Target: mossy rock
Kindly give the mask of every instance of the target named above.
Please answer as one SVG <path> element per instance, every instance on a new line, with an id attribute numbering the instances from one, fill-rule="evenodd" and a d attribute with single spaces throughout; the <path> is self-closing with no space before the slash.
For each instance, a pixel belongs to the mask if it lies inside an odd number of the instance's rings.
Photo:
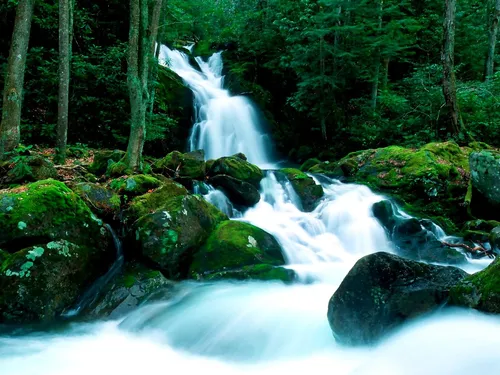
<path id="1" fill-rule="evenodd" d="M 498 226 L 491 230 L 491 231 L 488 236 L 488 240 L 490 243 L 491 247 L 494 251 L 499 252 L 500 250 L 500 226 Z"/>
<path id="2" fill-rule="evenodd" d="M 126 176 L 120 177 L 109 182 L 109 187 L 114 191 L 119 194 L 125 194 L 129 196 L 135 196 L 142 195 L 161 186 L 162 184 L 160 180 L 152 176 L 140 174 L 138 175 Z"/>
<path id="3" fill-rule="evenodd" d="M 100 319 L 104 318 L 115 319 L 122 317 L 135 309 L 141 305 L 148 302 L 160 299 L 163 301 L 172 296 L 175 283 L 166 279 L 160 271 L 149 269 L 142 265 L 136 263 L 132 263 L 127 265 L 121 273 L 107 285 L 105 286 L 100 298 L 88 307 L 82 314 L 86 319 Z"/>
<path id="4" fill-rule="evenodd" d="M 43 180 L 10 190 L 0 192 L 0 247 L 10 252 L 14 252 L 33 244 L 46 243 L 51 241 L 64 240 L 80 245 L 102 249 L 107 248 L 106 244 L 109 240 L 109 236 L 101 221 L 92 213 L 83 200 L 63 183 L 53 180 Z"/>
<path id="5" fill-rule="evenodd" d="M 202 278 L 197 278 L 205 281 L 228 280 L 249 280 L 272 281 L 280 281 L 288 284 L 293 282 L 297 279 L 297 275 L 293 270 L 282 267 L 274 266 L 266 264 L 257 264 L 259 265 L 245 266 L 238 269 L 227 270 L 211 273 L 206 275 Z"/>
<path id="6" fill-rule="evenodd" d="M 95 153 L 92 164 L 88 168 L 90 172 L 96 175 L 103 175 L 111 164 L 118 163 L 125 156 L 125 152 L 120 150 L 103 150 Z"/>
<path id="7" fill-rule="evenodd" d="M 485 269 L 468 277 L 461 282 L 450 291 L 450 304 L 460 306 L 470 307 L 484 312 L 491 313 L 500 314 L 500 259 L 497 258 L 494 262 Z"/>
<path id="8" fill-rule="evenodd" d="M 206 170 L 203 150 L 200 150 L 184 154 L 183 153 L 176 151 L 169 153 L 166 157 L 155 162 L 152 167 L 155 173 L 160 173 L 166 176 L 174 178 L 183 178 L 188 179 L 203 180 L 206 174 Z"/>
<path id="9" fill-rule="evenodd" d="M 300 171 L 307 172 L 313 167 L 316 165 L 320 164 L 321 162 L 320 160 L 315 158 L 312 158 L 307 160 L 301 165 L 300 170 Z"/>
<path id="10" fill-rule="evenodd" d="M 221 212 L 214 206 L 204 200 L 200 195 L 179 195 L 162 202 L 160 206 L 156 207 L 154 212 L 141 217 L 134 225 L 132 234 L 135 245 L 139 252 L 138 256 L 145 259 L 156 268 L 161 270 L 169 279 L 176 280 L 187 278 L 189 268 L 194 253 L 206 240 L 219 223 L 228 219 L 226 215 Z"/>
<path id="11" fill-rule="evenodd" d="M 488 151 L 474 152 L 470 155 L 471 181 L 472 188 L 470 200 L 471 208 L 471 212 L 474 216 L 489 219 L 500 220 L 500 214 L 497 213 L 500 208 L 500 152 L 489 150 Z"/>
<path id="12" fill-rule="evenodd" d="M 114 216 L 119 214 L 121 206 L 121 199 L 119 195 L 107 188 L 98 184 L 92 183 L 87 183 L 79 183 L 72 187 L 72 190 L 82 198 L 87 204 L 89 208 L 99 216 L 104 217 Z"/>
<path id="13" fill-rule="evenodd" d="M 164 180 L 160 188 L 154 191 L 135 198 L 131 202 L 129 208 L 126 213 L 128 218 L 130 218 L 133 222 L 141 217 L 154 212 L 160 209 L 165 205 L 168 205 L 171 200 L 175 200 L 178 196 L 183 197 L 188 195 L 188 191 L 181 185 L 171 180 Z"/>
<path id="14" fill-rule="evenodd" d="M 216 175 L 208 180 L 209 183 L 215 187 L 220 188 L 235 205 L 246 207 L 251 207 L 257 204 L 260 200 L 260 194 L 257 188 L 251 184 L 226 175 Z"/>
<path id="15" fill-rule="evenodd" d="M 240 157 L 224 157 L 214 161 L 208 173 L 210 177 L 218 175 L 227 175 L 234 178 L 251 184 L 258 188 L 260 183 L 264 176 L 262 170 L 258 167 L 248 162 Z"/>
<path id="16" fill-rule="evenodd" d="M 247 266 L 267 265 L 272 266 L 280 266 L 285 264 L 285 262 L 280 245 L 272 235 L 259 228 L 247 223 L 236 221 L 227 221 L 220 224 L 207 240 L 201 249 L 195 254 L 193 262 L 190 268 L 190 273 L 193 278 L 202 279 L 216 273 L 238 273 L 240 277 L 251 278 L 260 274 L 253 269 L 253 273 L 248 269 L 242 272 L 240 269 Z M 271 270 L 267 268 L 263 275 L 266 274 Z"/>
<path id="17" fill-rule="evenodd" d="M 18 183 L 39 181 L 51 178 L 57 178 L 58 174 L 52 162 L 45 158 L 39 155 L 29 156 L 19 157 L 9 164 L 9 170 L 6 177 L 6 182 L 11 184 Z"/>
<path id="18" fill-rule="evenodd" d="M 297 169 L 289 168 L 279 170 L 289 179 L 295 192 L 301 201 L 303 209 L 307 212 L 313 211 L 324 194 L 322 186 L 315 183 L 314 179 Z"/>
<path id="19" fill-rule="evenodd" d="M 64 240 L 59 240 L 22 249 L 9 256 L 0 266 L 0 323 L 26 323 L 51 321 L 70 308 L 76 303 L 79 297 L 97 278 L 105 273 L 112 262 L 114 255 L 112 251 L 104 251 L 100 248 L 83 246 Z"/>
<path id="20" fill-rule="evenodd" d="M 350 182 L 365 184 L 374 190 L 395 196 L 409 213 L 428 218 L 441 217 L 452 220 L 460 225 L 468 220 L 468 214 L 464 202 L 468 189 L 470 174 L 468 158 L 473 150 L 468 147 L 460 147 L 454 142 L 430 143 L 418 149 L 406 148 L 395 146 L 377 149 L 365 150 L 349 154 L 338 162 L 322 163 L 311 168 L 310 172 L 321 173 Z"/>

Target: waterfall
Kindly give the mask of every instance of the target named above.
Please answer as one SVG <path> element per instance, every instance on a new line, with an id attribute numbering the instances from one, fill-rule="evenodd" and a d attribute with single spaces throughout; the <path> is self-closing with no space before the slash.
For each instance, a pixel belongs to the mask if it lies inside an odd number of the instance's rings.
<path id="1" fill-rule="evenodd" d="M 161 65 L 167 66 L 180 76 L 192 90 L 194 94 L 195 121 L 189 140 L 190 151 L 204 149 L 207 159 L 215 159 L 220 157 L 233 155 L 240 152 L 246 155 L 249 161 L 264 168 L 269 168 L 273 166 L 270 137 L 263 132 L 259 114 L 256 108 L 250 100 L 243 96 L 231 96 L 229 92 L 223 88 L 224 78 L 222 74 L 223 69 L 222 52 L 215 53 L 206 61 L 199 57 L 195 59 L 201 70 L 195 69 L 190 63 L 189 57 L 180 51 L 172 50 L 165 46 L 161 46 L 159 60 Z"/>

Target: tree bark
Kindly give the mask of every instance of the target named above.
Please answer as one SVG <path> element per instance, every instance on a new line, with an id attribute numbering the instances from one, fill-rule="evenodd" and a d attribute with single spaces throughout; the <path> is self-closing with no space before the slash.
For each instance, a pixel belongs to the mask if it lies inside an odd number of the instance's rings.
<path id="1" fill-rule="evenodd" d="M 500 15 L 500 0 L 495 0 L 495 8 L 493 12 L 490 17 L 490 24 L 488 40 L 488 48 L 485 69 L 485 79 L 487 82 L 494 73 L 494 65 L 496 45 Z"/>
<path id="2" fill-rule="evenodd" d="M 389 71 L 390 57 L 385 57 L 383 60 L 383 69 L 382 90 L 387 90 L 388 86 Z"/>
<path id="3" fill-rule="evenodd" d="M 72 24 L 73 0 L 59 0 L 59 7 L 59 84 L 58 107 L 57 139 L 56 146 L 56 163 L 60 164 L 64 164 L 66 156 L 67 139 L 68 129 L 69 97 L 70 73 L 72 34 Z"/>
<path id="4" fill-rule="evenodd" d="M 443 69 L 443 92 L 446 105 L 448 109 L 449 121 L 449 129 L 452 135 L 458 135 L 460 132 L 460 123 L 458 106 L 456 92 L 456 83 L 454 69 L 455 26 L 456 0 L 445 0 L 444 32 L 443 41 L 442 59 Z"/>
<path id="5" fill-rule="evenodd" d="M 374 59 L 374 66 L 372 86 L 371 101 L 372 108 L 376 111 L 378 99 L 379 80 L 380 72 L 380 47 L 376 47 Z M 378 35 L 382 34 L 381 33 L 382 25 L 383 0 L 379 0 L 378 5 Z"/>
<path id="6" fill-rule="evenodd" d="M 17 7 L 16 16 L 7 66 L 3 97 L 2 120 L 0 124 L 0 156 L 16 147 L 20 141 L 20 127 L 22 103 L 26 58 L 29 42 L 31 26 L 35 0 L 20 0 Z"/>

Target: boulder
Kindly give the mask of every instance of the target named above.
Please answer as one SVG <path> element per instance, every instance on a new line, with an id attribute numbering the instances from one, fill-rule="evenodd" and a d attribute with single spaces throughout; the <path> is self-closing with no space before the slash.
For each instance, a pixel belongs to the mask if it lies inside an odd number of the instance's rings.
<path id="1" fill-rule="evenodd" d="M 216 160 L 212 163 L 207 176 L 212 177 L 218 175 L 227 175 L 241 181 L 249 183 L 258 188 L 260 183 L 264 176 L 260 168 L 248 162 L 240 157 L 224 157 Z"/>
<path id="2" fill-rule="evenodd" d="M 137 308 L 142 304 L 159 299 L 164 300 L 172 296 L 175 283 L 166 279 L 159 271 L 155 271 L 138 264 L 133 263 L 128 265 L 115 279 L 105 286 L 100 298 L 88 307 L 82 314 L 84 316 L 89 319 L 100 319 L 104 318 L 115 319 L 122 317 Z"/>
<path id="3" fill-rule="evenodd" d="M 72 190 L 81 197 L 84 201 L 88 203 L 88 207 L 95 213 L 101 217 L 112 217 L 118 215 L 120 211 L 121 203 L 120 196 L 107 188 L 95 183 L 79 183 L 72 187 Z"/>
<path id="4" fill-rule="evenodd" d="M 315 158 L 312 158 L 307 160 L 301 165 L 300 170 L 304 172 L 308 172 L 309 170 L 310 169 L 316 165 L 320 164 L 321 162 L 320 160 Z"/>
<path id="5" fill-rule="evenodd" d="M 99 176 L 104 174 L 107 170 L 110 165 L 117 163 L 125 156 L 125 152 L 120 150 L 102 150 L 101 151 L 97 151 L 94 155 L 92 164 L 88 168 L 90 172 L 94 174 Z"/>
<path id="6" fill-rule="evenodd" d="M 183 154 L 183 153 L 176 151 L 170 153 L 164 158 L 159 160 L 153 164 L 152 168 L 155 173 L 159 173 L 169 177 L 175 178 L 188 179 L 203 180 L 206 173 L 206 169 L 203 150 L 196 151 Z"/>
<path id="7" fill-rule="evenodd" d="M 134 223 L 133 228 L 132 238 L 139 253 L 137 255 L 155 268 L 161 270 L 169 279 L 176 280 L 187 278 L 189 268 L 194 253 L 206 240 L 219 223 L 229 218 L 198 195 L 177 195 L 160 202 L 154 209 L 152 213 L 147 213 L 143 208 L 133 207 L 133 210 L 142 216 Z M 143 203 L 139 199 L 137 203 L 133 201 L 132 206 Z"/>
<path id="8" fill-rule="evenodd" d="M 374 204 L 372 208 L 372 212 L 379 222 L 385 229 L 389 237 L 396 247 L 398 255 L 414 260 L 455 265 L 467 262 L 465 255 L 456 249 L 448 247 L 438 240 L 436 236 L 432 231 L 432 223 L 427 220 L 421 220 L 414 218 L 409 218 L 397 215 L 391 202 L 387 200 L 383 200 Z"/>
<path id="9" fill-rule="evenodd" d="M 119 194 L 125 194 L 131 196 L 137 196 L 145 194 L 151 190 L 154 190 L 162 185 L 161 181 L 156 178 L 152 176 L 148 175 L 138 174 L 140 175 L 124 176 L 120 177 L 109 182 L 109 187 L 111 189 Z"/>
<path id="10" fill-rule="evenodd" d="M 450 304 L 460 306 L 473 308 L 484 312 L 491 313 L 500 314 L 500 259 L 497 258 L 494 262 L 485 269 L 468 277 L 463 280 L 450 291 Z"/>
<path id="11" fill-rule="evenodd" d="M 294 190 L 298 196 L 302 204 L 303 209 L 307 212 L 310 212 L 314 210 L 324 194 L 322 186 L 315 183 L 314 179 L 297 169 L 289 168 L 279 170 L 288 178 Z"/>
<path id="12" fill-rule="evenodd" d="M 6 182 L 11 184 L 18 183 L 38 181 L 53 178 L 57 178 L 58 174 L 52 162 L 40 155 L 34 155 L 32 156 L 20 156 L 14 159 L 9 165 L 9 170 L 6 176 Z"/>
<path id="13" fill-rule="evenodd" d="M 210 236 L 205 243 L 195 254 L 190 269 L 190 276 L 196 279 L 232 278 L 241 279 L 290 279 L 290 275 L 294 272 L 275 267 L 285 265 L 285 262 L 280 245 L 272 235 L 259 228 L 247 223 L 236 221 L 225 221 L 220 224 Z"/>
<path id="14" fill-rule="evenodd" d="M 215 187 L 221 189 L 234 204 L 246 207 L 251 207 L 257 204 L 260 200 L 260 194 L 257 188 L 251 184 L 237 179 L 227 175 L 216 175 L 208 180 L 209 183 Z"/>
<path id="15" fill-rule="evenodd" d="M 451 288 L 464 279 L 468 275 L 463 271 L 454 267 L 436 266 L 404 259 L 392 254 L 380 252 L 362 258 L 352 268 L 330 300 L 328 308 L 328 319 L 335 338 L 341 343 L 349 345 L 362 345 L 375 343 L 405 322 L 436 310 L 447 302 Z"/>
<path id="16" fill-rule="evenodd" d="M 500 220 L 500 215 L 497 213 L 500 208 L 500 184 L 497 182 L 500 181 L 500 152 L 489 150 L 471 153 L 469 161 L 470 161 L 471 178 L 472 186 L 471 210 L 474 215 L 489 219 Z"/>
<path id="17" fill-rule="evenodd" d="M 492 250 L 496 252 L 500 252 L 500 226 L 498 226 L 491 230 L 489 234 L 488 240 L 489 240 Z"/>

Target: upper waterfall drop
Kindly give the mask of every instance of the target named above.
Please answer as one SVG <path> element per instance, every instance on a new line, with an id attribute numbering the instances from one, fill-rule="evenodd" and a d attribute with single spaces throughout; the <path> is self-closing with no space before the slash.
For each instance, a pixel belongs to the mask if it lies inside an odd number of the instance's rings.
<path id="1" fill-rule="evenodd" d="M 239 153 L 245 154 L 250 162 L 264 168 L 272 168 L 274 164 L 271 155 L 271 144 L 269 136 L 263 132 L 258 113 L 252 102 L 244 96 L 231 96 L 228 90 L 223 89 L 224 78 L 222 74 L 223 69 L 222 52 L 214 53 L 206 62 L 200 57 L 195 57 L 200 70 L 195 69 L 191 64 L 187 55 L 177 50 L 171 50 L 163 44 L 160 49 L 159 62 L 162 66 L 167 66 L 180 76 L 192 90 L 194 94 L 195 120 L 189 141 L 189 147 L 191 151 L 203 149 L 207 159 L 214 159 Z"/>

